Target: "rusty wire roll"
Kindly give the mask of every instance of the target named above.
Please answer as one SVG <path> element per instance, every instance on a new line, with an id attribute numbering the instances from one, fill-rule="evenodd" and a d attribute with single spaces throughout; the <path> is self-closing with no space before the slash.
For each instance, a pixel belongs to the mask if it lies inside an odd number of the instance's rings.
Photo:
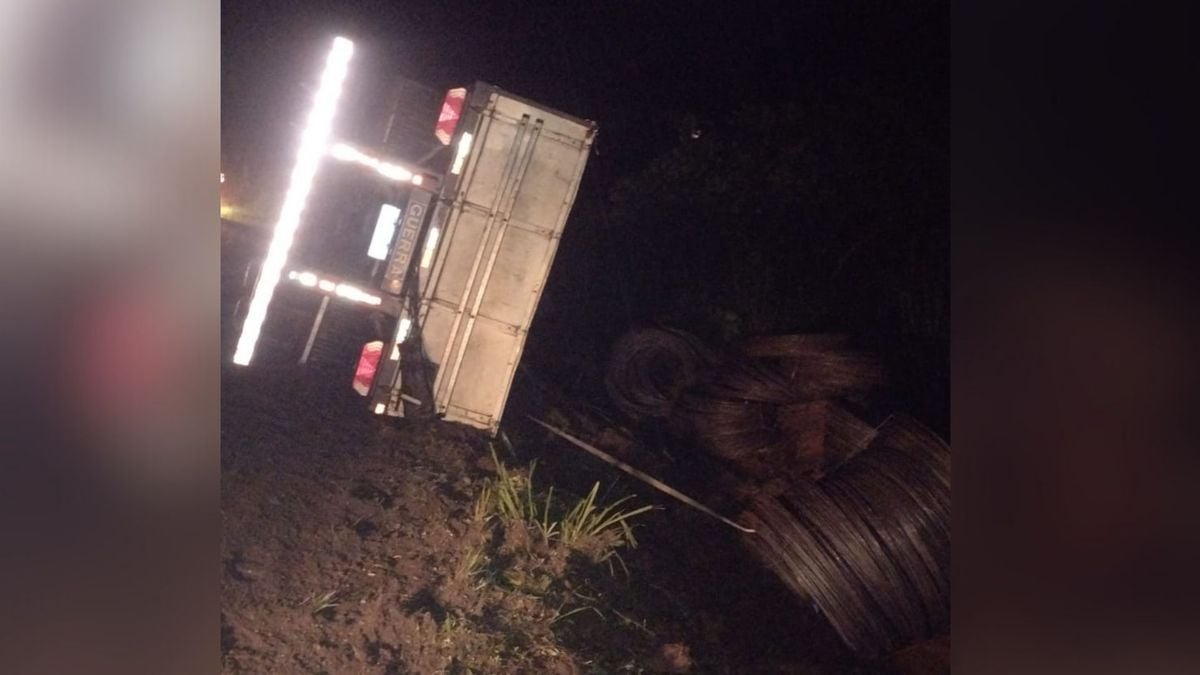
<path id="1" fill-rule="evenodd" d="M 796 335 L 766 336 L 747 339 L 733 352 L 720 356 L 695 336 L 681 330 L 652 328 L 630 331 L 614 345 L 606 373 L 606 388 L 615 405 L 632 417 L 666 418 L 683 391 L 704 380 L 703 395 L 714 399 L 755 401 L 782 404 L 837 398 L 869 390 L 881 383 L 882 369 L 871 356 L 848 349 L 844 337 L 832 335 Z"/>
<path id="2" fill-rule="evenodd" d="M 747 501 L 742 521 L 759 532 L 746 538 L 748 546 L 793 592 L 819 607 L 849 648 L 867 656 L 880 655 L 906 643 L 930 637 L 944 626 L 949 617 L 950 475 L 949 448 L 931 432 L 906 417 L 894 416 L 876 429 L 846 405 L 882 382 L 882 370 L 872 358 L 849 349 L 842 337 L 789 335 L 752 338 L 718 360 L 685 332 L 654 330 L 627 335 L 615 349 L 607 383 L 614 402 L 632 416 L 664 418 L 673 431 L 682 431 L 741 478 L 740 496 Z"/>
<path id="3" fill-rule="evenodd" d="M 882 382 L 882 369 L 874 359 L 866 355 L 844 349 L 839 342 L 825 336 L 788 335 L 757 338 L 747 341 L 739 352 L 726 357 L 713 377 L 706 381 L 705 394 L 712 397 L 783 404 L 843 397 L 871 390 Z"/>
<path id="4" fill-rule="evenodd" d="M 827 335 L 786 335 L 749 338 L 681 397 L 676 413 L 708 452 L 731 462 L 742 474 L 758 478 L 782 473 L 795 478 L 821 476 L 867 445 L 874 432 L 839 405 L 833 405 L 834 399 L 853 398 L 874 388 L 882 379 L 882 369 L 871 356 L 848 349 L 844 337 Z"/>
<path id="5" fill-rule="evenodd" d="M 830 400 L 808 400 L 798 397 L 776 401 L 755 400 L 755 391 L 748 391 L 745 397 L 736 397 L 727 380 L 719 380 L 718 384 L 697 386 L 682 396 L 674 414 L 683 421 L 679 426 L 689 429 L 694 439 L 709 453 L 730 463 L 734 469 L 751 478 L 783 473 L 796 478 L 817 478 L 831 470 L 867 446 L 874 435 L 874 429 L 842 405 Z"/>
<path id="6" fill-rule="evenodd" d="M 680 393 L 693 384 L 702 371 L 709 369 L 717 360 L 714 354 L 697 338 L 686 332 L 670 329 L 642 329 L 627 333 L 614 345 L 606 373 L 605 384 L 610 398 L 620 410 L 634 419 L 649 418 L 665 418 L 670 415 Z"/>
<path id="7" fill-rule="evenodd" d="M 759 531 L 746 537 L 746 544 L 799 596 L 817 605 L 849 647 L 864 656 L 878 656 L 906 643 L 929 637 L 944 626 L 949 617 L 950 519 L 949 448 L 933 434 L 907 418 L 892 417 L 880 429 L 871 446 L 820 481 L 796 483 L 779 497 L 759 496 L 742 515 L 743 522 Z"/>
<path id="8" fill-rule="evenodd" d="M 750 480 L 769 480 L 777 478 L 800 480 L 821 476 L 866 447 L 875 434 L 874 429 L 842 407 L 826 401 L 778 405 L 752 401 L 737 401 L 689 396 L 679 405 L 680 414 L 686 416 L 693 435 L 709 453 L 725 461 L 741 476 Z"/>
<path id="9" fill-rule="evenodd" d="M 739 346 L 740 353 L 759 365 L 759 369 L 773 371 L 786 382 L 794 400 L 814 400 L 841 397 L 870 390 L 882 383 L 884 374 L 881 366 L 875 358 L 865 353 L 851 349 L 846 338 L 839 335 L 818 334 L 814 335 L 782 335 L 753 337 L 745 340 Z"/>
<path id="10" fill-rule="evenodd" d="M 626 334 L 614 347 L 606 376 L 606 386 L 614 404 L 633 419 L 667 419 L 671 429 L 687 435 L 705 451 L 728 462 L 745 477 L 755 479 L 782 474 L 786 477 L 818 477 L 863 447 L 869 439 L 857 418 L 840 414 L 841 408 L 828 406 L 829 399 L 859 395 L 878 384 L 883 374 L 873 358 L 848 348 L 845 337 L 833 335 L 789 335 L 749 338 L 735 349 L 719 355 L 689 333 L 671 329 L 642 329 Z"/>

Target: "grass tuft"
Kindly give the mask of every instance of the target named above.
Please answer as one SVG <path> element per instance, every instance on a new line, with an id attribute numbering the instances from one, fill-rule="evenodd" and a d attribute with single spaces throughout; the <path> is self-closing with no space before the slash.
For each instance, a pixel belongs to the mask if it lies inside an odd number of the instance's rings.
<path id="1" fill-rule="evenodd" d="M 302 604 L 307 604 L 312 615 L 317 615 L 327 610 L 332 609 L 338 605 L 337 598 L 338 600 L 338 590 L 332 590 L 318 596 L 315 594 L 305 599 Z"/>
<path id="2" fill-rule="evenodd" d="M 618 541 L 632 548 L 636 547 L 637 543 L 629 523 L 629 519 L 653 509 L 653 505 L 648 505 L 629 510 L 622 510 L 620 506 L 631 500 L 633 496 L 626 496 L 606 506 L 601 506 L 596 502 L 600 484 L 595 482 L 588 495 L 578 501 L 561 521 L 562 541 L 569 546 L 577 546 L 586 541 L 608 537 L 612 532 L 617 532 L 619 536 Z"/>
<path id="3" fill-rule="evenodd" d="M 523 522 L 531 526 L 542 535 L 543 539 L 548 542 L 558 534 L 558 524 L 551 516 L 553 501 L 553 486 L 542 499 L 536 498 L 533 480 L 536 469 L 536 461 L 531 467 L 527 477 L 511 472 L 497 456 L 493 446 L 492 455 L 497 471 L 497 478 L 483 489 L 481 499 L 490 498 L 491 508 L 476 506 L 476 512 L 491 510 L 495 512 L 504 523 Z"/>
<path id="4" fill-rule="evenodd" d="M 536 461 L 526 477 L 510 471 L 498 457 L 493 446 L 491 450 L 497 477 L 483 488 L 474 508 L 476 519 L 483 519 L 494 513 L 504 524 L 523 523 L 541 534 L 545 542 L 557 541 L 570 548 L 589 552 L 598 561 L 608 561 L 611 571 L 616 549 L 625 546 L 632 548 L 638 545 L 629 521 L 653 509 L 650 505 L 627 509 L 633 496 L 626 496 L 606 505 L 599 503 L 600 482 L 594 483 L 589 493 L 568 507 L 556 500 L 552 485 L 541 498 L 537 495 L 533 480 L 536 470 Z M 616 560 L 624 569 L 624 564 L 617 555 Z"/>
<path id="5" fill-rule="evenodd" d="M 485 567 L 489 561 L 488 557 L 482 548 L 471 548 L 466 554 L 460 563 L 458 570 L 458 578 L 468 580 L 481 574 L 485 571 Z"/>

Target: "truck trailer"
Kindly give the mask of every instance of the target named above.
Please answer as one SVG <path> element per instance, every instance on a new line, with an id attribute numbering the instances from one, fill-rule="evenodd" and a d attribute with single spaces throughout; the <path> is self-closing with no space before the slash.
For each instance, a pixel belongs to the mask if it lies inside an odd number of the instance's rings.
<path id="1" fill-rule="evenodd" d="M 414 366 L 379 370 L 372 401 L 373 409 L 382 403 L 386 414 L 402 414 L 410 399 L 400 398 L 405 386 L 403 374 L 428 365 L 413 392 L 419 391 L 439 417 L 495 432 L 498 428 L 515 370 L 585 168 L 596 129 L 594 124 L 552 110 L 487 84 L 479 83 L 471 88 L 451 145 L 456 150 L 422 236 L 422 253 L 408 263 L 415 292 L 397 322 L 396 347 L 412 337 L 420 349 L 394 349 L 399 358 L 420 359 Z"/>
<path id="2" fill-rule="evenodd" d="M 365 166 L 369 180 L 389 182 L 361 263 L 371 271 L 361 280 L 287 264 L 292 238 L 316 236 L 288 219 L 304 212 L 300 191 L 293 183 L 286 202 L 251 300 L 235 361 L 247 365 L 275 284 L 288 281 L 324 295 L 301 360 L 307 358 L 329 302 L 347 302 L 386 316 L 385 338 L 365 344 L 351 382 L 375 414 L 391 416 L 434 415 L 496 434 L 523 348 L 588 160 L 598 126 L 483 82 L 447 92 L 438 119 L 428 132 L 445 150 L 415 161 L 387 159 L 385 148 L 363 148 L 336 141 L 336 116 L 327 122 L 319 161 L 338 161 Z M 344 38 L 338 38 L 329 64 L 342 46 L 341 62 L 328 66 L 309 123 L 329 100 L 321 98 L 333 67 L 344 77 L 348 61 Z M 307 160 L 303 147 L 293 179 Z M 305 142 L 317 137 L 310 126 Z M 341 82 L 333 82 L 334 102 Z"/>

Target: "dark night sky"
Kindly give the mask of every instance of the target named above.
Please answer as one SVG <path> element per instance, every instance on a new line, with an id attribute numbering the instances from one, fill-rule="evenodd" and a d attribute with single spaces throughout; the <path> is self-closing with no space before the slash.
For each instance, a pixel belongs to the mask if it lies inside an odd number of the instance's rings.
<path id="1" fill-rule="evenodd" d="M 330 38 L 342 33 L 357 43 L 348 92 L 379 86 L 396 73 L 440 90 L 481 80 L 599 124 L 600 131 L 523 359 L 565 374 L 599 366 L 611 341 L 631 325 L 670 322 L 695 330 L 733 312 L 742 316 L 744 332 L 847 331 L 887 344 L 901 363 L 913 362 L 916 349 L 930 355 L 915 370 L 916 379 L 942 381 L 948 364 L 950 31 L 948 2 L 891 3 L 826 0 L 815 2 L 534 2 L 225 0 L 222 17 L 222 151 L 226 167 L 248 160 L 262 170 L 290 168 L 299 125 Z M 925 397 L 935 417 L 944 415 L 945 387 Z M 759 127 L 742 129 L 740 112 L 757 105 Z M 624 189 L 636 202 L 623 218 L 616 198 Z M 705 317 L 691 323 L 676 310 L 697 307 Z M 685 139 L 693 127 L 709 131 L 698 144 Z M 899 334 L 920 336 L 921 345 L 894 339 Z M 772 119 L 769 111 L 801 110 Z"/>
<path id="2" fill-rule="evenodd" d="M 601 164 L 620 173 L 641 165 L 673 140 L 672 120 L 688 112 L 706 119 L 721 117 L 748 101 L 802 101 L 863 91 L 903 103 L 915 128 L 944 134 L 949 112 L 949 10 L 944 3 L 889 3 L 828 0 L 817 2 L 620 2 L 468 2 L 415 0 L 391 2 L 324 2 L 316 0 L 224 0 L 222 12 L 222 83 L 223 149 L 228 152 L 248 143 L 292 145 L 282 122 L 304 108 L 303 84 L 316 78 L 323 47 L 331 35 L 342 32 L 359 43 L 356 76 L 393 71 L 441 89 L 482 79 L 565 111 L 601 123 Z"/>

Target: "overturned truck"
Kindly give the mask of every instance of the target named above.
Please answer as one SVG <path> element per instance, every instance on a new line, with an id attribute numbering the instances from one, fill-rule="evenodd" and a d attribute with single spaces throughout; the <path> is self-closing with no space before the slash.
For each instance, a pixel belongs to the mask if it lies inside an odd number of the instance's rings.
<path id="1" fill-rule="evenodd" d="M 384 338 L 364 344 L 352 382 L 374 414 L 393 416 L 429 414 L 496 434 L 525 340 L 577 192 L 597 129 L 596 125 L 481 82 L 446 92 L 437 121 L 424 132 L 446 149 L 413 162 L 389 157 L 388 137 L 394 127 L 394 114 L 381 141 L 368 147 L 342 142 L 334 135 L 337 105 L 353 52 L 353 43 L 338 37 L 329 55 L 283 207 L 246 311 L 234 363 L 249 365 L 277 284 L 285 280 L 324 296 L 300 359 L 306 361 L 318 337 L 330 301 L 358 306 L 385 319 Z M 295 239 L 319 249 L 330 234 L 301 222 L 320 167 L 327 163 L 344 163 L 363 171 L 378 188 L 365 193 L 377 214 L 369 240 L 338 273 L 304 264 L 289 254 Z"/>
<path id="2" fill-rule="evenodd" d="M 402 416 L 407 406 L 423 406 L 445 419 L 496 432 L 525 340 L 587 161 L 596 126 L 481 83 L 462 93 L 466 102 L 450 146 L 457 148 L 428 220 L 418 227 L 414 218 L 412 234 L 422 251 L 419 261 L 398 245 L 384 282 L 385 291 L 398 293 L 403 303 L 389 357 L 377 370 L 370 395 L 373 411 Z M 426 206 L 420 200 L 410 203 L 409 212 Z M 406 240 L 405 223 L 397 244 Z"/>
<path id="3" fill-rule="evenodd" d="M 330 301 L 359 308 L 377 317 L 376 338 L 360 348 L 352 383 L 373 414 L 398 417 L 428 414 L 497 434 L 516 369 L 596 135 L 596 125 L 483 83 L 450 91 L 441 99 L 436 124 L 424 131 L 439 146 L 416 161 L 394 159 L 394 114 L 380 143 L 356 146 L 334 139 L 337 103 L 354 46 L 340 37 L 330 52 L 286 198 L 249 300 L 234 362 L 249 365 L 277 285 L 282 282 L 323 296 L 300 357 L 303 363 L 313 348 Z M 927 429 L 902 416 L 871 419 L 856 404 L 880 379 L 875 363 L 830 337 L 782 336 L 752 340 L 737 353 L 719 355 L 685 333 L 642 330 L 616 345 L 609 374 L 610 399 L 628 416 L 674 430 L 739 473 L 738 522 L 716 516 L 741 531 L 749 548 L 794 592 L 822 611 L 848 646 L 863 655 L 877 655 L 947 630 L 949 614 L 950 448 Z M 362 242 L 339 272 L 315 268 L 291 251 L 294 239 L 317 241 L 317 232 L 299 228 L 318 168 L 328 160 L 363 171 L 377 187 L 355 194 L 355 204 L 366 203 Z M 620 462 L 611 462 L 713 516 L 713 511 Z"/>

